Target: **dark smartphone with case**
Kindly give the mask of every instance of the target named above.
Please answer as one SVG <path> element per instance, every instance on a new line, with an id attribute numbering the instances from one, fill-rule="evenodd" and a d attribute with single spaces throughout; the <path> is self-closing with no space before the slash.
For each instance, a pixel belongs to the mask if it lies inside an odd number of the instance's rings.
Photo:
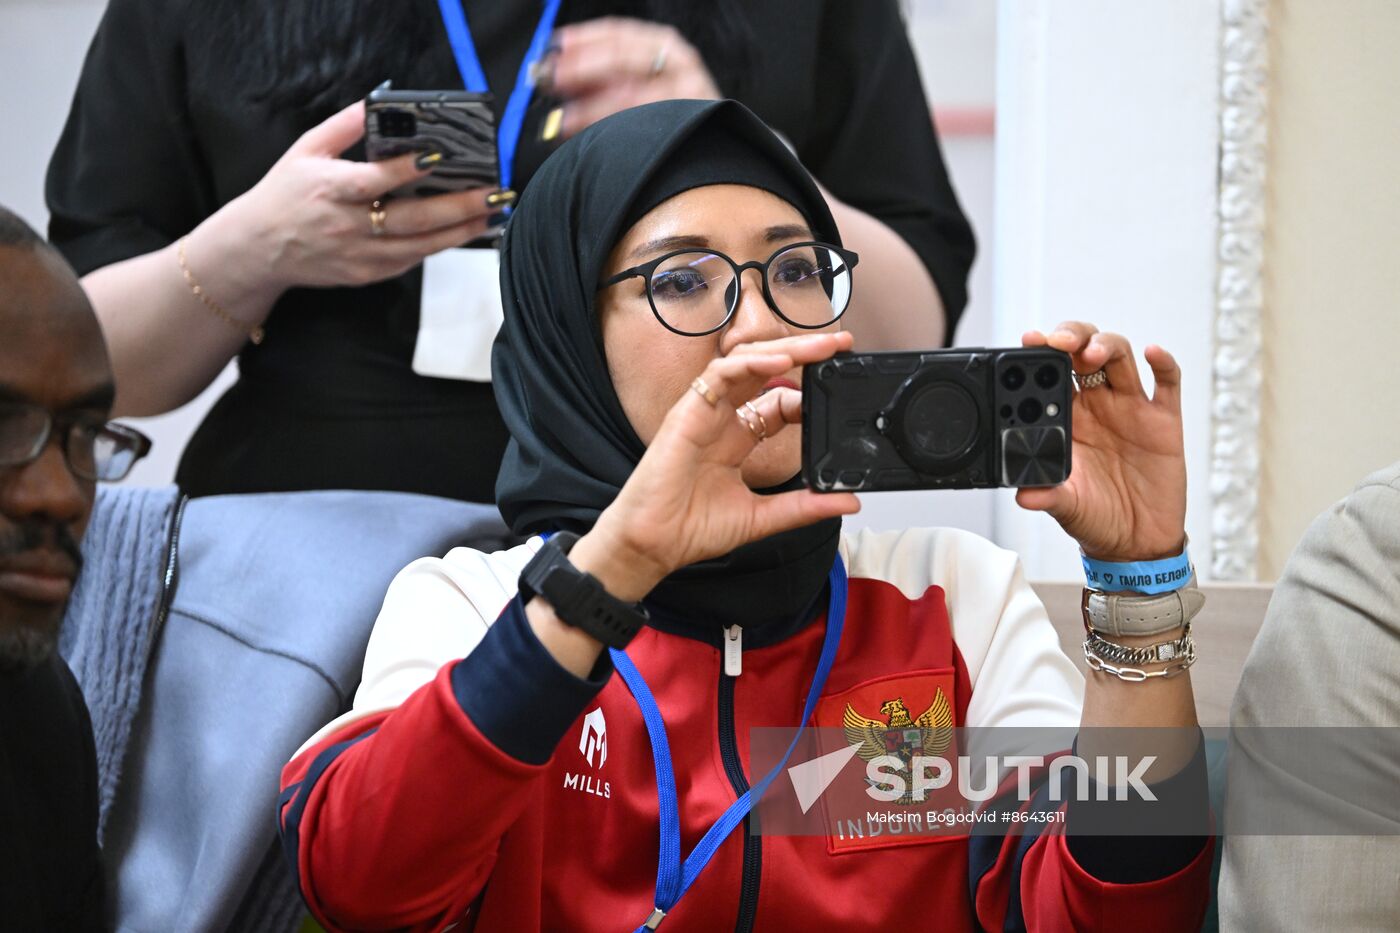
<path id="1" fill-rule="evenodd" d="M 458 91 L 429 91 L 393 90 L 387 81 L 366 97 L 366 153 L 369 161 L 380 161 L 408 153 L 440 152 L 444 158 L 433 166 L 431 174 L 391 193 L 390 197 L 427 196 L 481 187 L 498 187 L 498 163 L 492 95 Z"/>
<path id="2" fill-rule="evenodd" d="M 1052 486 L 1065 481 L 1071 470 L 1071 369 L 1068 355 L 1044 347 L 843 354 L 803 367 L 802 474 L 806 485 L 819 492 Z"/>

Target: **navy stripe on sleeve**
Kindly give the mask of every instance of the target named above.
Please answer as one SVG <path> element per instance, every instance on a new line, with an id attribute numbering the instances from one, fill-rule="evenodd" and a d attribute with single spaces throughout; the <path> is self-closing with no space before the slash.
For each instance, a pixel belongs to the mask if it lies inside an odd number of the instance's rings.
<path id="1" fill-rule="evenodd" d="M 611 678 L 614 669 L 609 654 L 604 650 L 587 680 L 579 678 L 561 666 L 537 638 L 526 617 L 519 595 L 513 598 L 473 652 L 452 667 L 451 682 L 458 704 L 479 731 L 500 750 L 525 764 L 540 765 L 547 762 L 571 726 Z"/>
<path id="2" fill-rule="evenodd" d="M 293 874 L 301 891 L 299 871 L 299 824 L 313 788 L 330 764 L 349 748 L 378 731 L 376 727 L 352 738 L 328 747 L 315 758 L 305 777 L 284 789 L 278 798 L 278 828 L 283 851 L 290 863 Z M 287 807 L 284 816 L 283 807 Z"/>
<path id="3" fill-rule="evenodd" d="M 1189 865 L 1203 850 L 1210 832 L 1210 810 L 1205 745 L 1202 737 L 1190 762 L 1180 771 L 1165 780 L 1148 785 L 1157 801 L 1152 803 L 1136 799 L 1097 801 L 1096 782 L 1090 777 L 1090 799 L 1083 802 L 1072 797 L 1067 805 L 1067 847 L 1082 870 L 1100 881 L 1123 884 L 1143 883 L 1166 878 Z M 1096 835 L 1096 829 L 1111 831 L 1116 835 Z"/>
<path id="4" fill-rule="evenodd" d="M 1026 855 L 1051 822 L 1017 822 L 1015 835 L 999 819 L 977 824 L 969 840 L 969 877 L 971 894 L 975 903 L 978 889 L 985 877 L 1002 859 L 1010 859 L 1012 863 L 1008 878 L 1009 884 L 1007 907 L 1003 929 L 1007 933 L 1023 933 L 1026 929 L 1021 898 L 1021 869 Z M 1048 786 L 1042 775 L 1029 802 L 1022 804 L 1016 797 L 1015 786 L 1011 785 L 984 810 L 999 813 L 1004 811 L 1055 812 L 1062 805 L 1049 799 Z"/>
<path id="5" fill-rule="evenodd" d="M 1051 825 L 1047 822 L 1038 824 L 1030 823 L 1021 825 L 1026 831 L 1019 837 L 1013 857 L 1007 911 L 1003 927 L 1004 933 L 1025 933 L 1027 929 L 1021 897 L 1021 882 L 1024 860 L 1030 849 L 1040 838 L 1043 831 Z M 1060 804 L 1049 800 L 1048 782 L 1041 782 L 1033 795 L 1027 809 L 1033 812 L 1053 812 L 1059 810 Z"/>

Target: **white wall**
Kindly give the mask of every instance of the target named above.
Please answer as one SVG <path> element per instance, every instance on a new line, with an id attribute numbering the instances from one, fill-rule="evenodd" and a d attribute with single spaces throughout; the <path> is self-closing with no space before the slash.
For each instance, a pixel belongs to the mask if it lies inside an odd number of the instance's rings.
<path id="1" fill-rule="evenodd" d="M 5 90 L 0 96 L 0 203 L 15 211 L 43 232 L 48 218 L 43 199 L 43 184 L 46 165 L 67 114 L 84 55 L 106 3 L 101 0 L 0 0 L 0 86 Z"/>
<path id="2" fill-rule="evenodd" d="M 996 68 L 997 4 L 988 0 L 905 0 L 904 7 L 909 35 L 919 61 L 926 96 L 939 108 L 989 108 L 995 104 Z"/>
<path id="3" fill-rule="evenodd" d="M 1209 452 L 1212 320 L 1214 300 L 1220 15 L 1219 1 L 1122 0 L 1001 0 L 998 39 L 995 301 L 996 342 L 1014 344 L 1025 329 L 1051 327 L 1065 319 L 1087 320 L 1129 337 L 1138 349 L 1157 342 L 1174 353 L 1182 367 L 1189 488 L 1187 525 L 1197 570 L 1209 568 Z M 999 494 L 995 539 L 1023 554 L 1032 579 L 1074 579 L 1081 575 L 1076 547 L 1049 518 L 1019 510 L 1008 494 Z"/>

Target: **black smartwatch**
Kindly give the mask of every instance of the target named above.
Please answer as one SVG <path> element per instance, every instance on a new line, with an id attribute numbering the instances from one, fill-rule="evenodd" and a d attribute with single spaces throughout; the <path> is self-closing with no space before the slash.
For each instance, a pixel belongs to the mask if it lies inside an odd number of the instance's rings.
<path id="1" fill-rule="evenodd" d="M 609 647 L 624 648 L 649 619 L 643 606 L 619 600 L 608 592 L 597 578 L 577 568 L 566 557 L 579 538 L 578 534 L 559 532 L 549 538 L 520 574 L 519 591 L 523 602 L 527 604 L 537 594 L 549 602 L 560 620 L 591 635 Z"/>

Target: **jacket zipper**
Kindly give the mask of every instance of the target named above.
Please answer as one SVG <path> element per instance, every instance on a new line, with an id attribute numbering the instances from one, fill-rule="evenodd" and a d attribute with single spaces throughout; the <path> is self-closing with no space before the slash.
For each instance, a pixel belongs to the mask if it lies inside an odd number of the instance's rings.
<path id="1" fill-rule="evenodd" d="M 724 673 L 732 677 L 739 677 L 742 672 L 742 627 L 737 624 L 723 628 L 724 644 L 723 656 L 724 660 Z"/>
<path id="2" fill-rule="evenodd" d="M 720 749 L 723 766 L 736 795 L 741 795 L 750 788 L 740 760 L 735 733 L 734 700 L 735 677 L 722 668 L 720 673 L 718 703 L 718 725 Z M 755 816 L 750 812 L 743 823 L 744 841 L 740 898 L 735 933 L 751 933 L 754 927 L 761 872 L 761 838 L 751 832 L 751 821 Z"/>
<path id="3" fill-rule="evenodd" d="M 178 500 L 170 522 L 167 543 L 161 594 L 154 622 L 150 630 L 146 653 L 147 671 L 166 622 L 178 583 L 178 546 L 183 517 L 189 499 L 187 495 L 181 494 Z"/>

